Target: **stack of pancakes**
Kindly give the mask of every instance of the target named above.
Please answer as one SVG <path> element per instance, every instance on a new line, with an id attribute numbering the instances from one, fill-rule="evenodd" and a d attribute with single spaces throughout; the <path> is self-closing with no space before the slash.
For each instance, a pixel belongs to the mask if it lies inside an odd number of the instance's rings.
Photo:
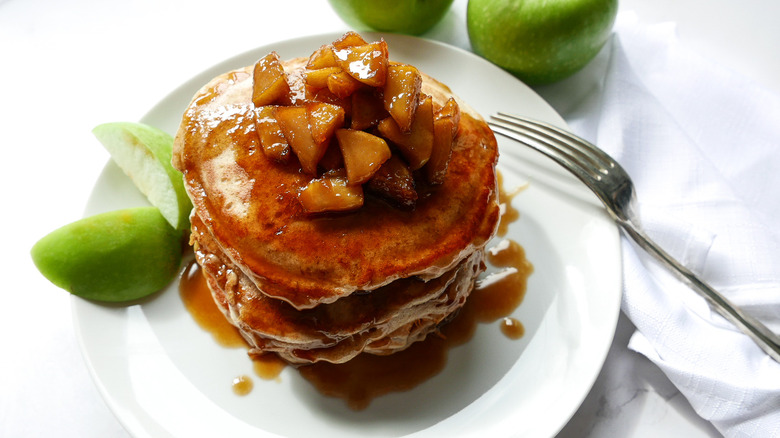
<path id="1" fill-rule="evenodd" d="M 291 363 L 344 362 L 361 353 L 390 354 L 421 340 L 458 311 L 467 298 L 484 267 L 483 254 L 486 243 L 493 236 L 499 217 L 495 169 L 497 150 L 495 138 L 480 116 L 459 100 L 461 115 L 446 178 L 440 186 L 418 187 L 420 197 L 414 209 L 401 209 L 367 194 L 364 205 L 356 211 L 327 215 L 306 214 L 296 196 L 309 181 L 297 162 L 282 165 L 265 158 L 255 130 L 252 96 L 252 65 L 218 76 L 203 87 L 194 97 L 183 118 L 174 146 L 173 165 L 184 173 L 185 184 L 193 203 L 191 244 L 217 304 L 250 344 L 250 356 L 272 351 Z M 441 106 L 453 95 L 447 87 L 423 74 L 423 91 Z M 291 81 L 300 80 L 304 58 L 283 63 Z"/>

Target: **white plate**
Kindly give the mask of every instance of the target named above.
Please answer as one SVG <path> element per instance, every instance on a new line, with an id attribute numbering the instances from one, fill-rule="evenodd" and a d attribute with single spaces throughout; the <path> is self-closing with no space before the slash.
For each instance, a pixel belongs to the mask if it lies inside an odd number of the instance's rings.
<path id="1" fill-rule="evenodd" d="M 230 386 L 234 376 L 255 374 L 244 350 L 219 347 L 193 320 L 180 301 L 177 284 L 141 304 L 126 307 L 101 305 L 74 298 L 73 314 L 84 355 L 96 383 L 111 409 L 131 434 L 138 437 L 248 436 L 333 437 L 403 436 L 553 436 L 566 423 L 588 393 L 602 365 L 614 333 L 619 310 L 621 288 L 620 255 L 617 228 L 586 192 L 560 169 L 519 146 L 499 138 L 501 151 L 500 166 L 507 189 L 529 181 L 529 188 L 513 199 L 522 216 L 511 225 L 508 237 L 520 242 L 534 266 L 525 300 L 513 315 L 525 325 L 526 335 L 517 342 L 502 336 L 496 324 L 482 324 L 471 342 L 451 350 L 445 371 L 410 391 L 379 397 L 365 411 L 351 411 L 342 400 L 323 397 L 289 366 L 276 382 L 254 378 L 255 388 L 247 397 L 236 397 Z M 518 80 L 470 53 L 436 42 L 386 34 L 392 59 L 411 63 L 447 84 L 478 111 L 486 115 L 502 110 L 525 114 L 563 126 L 563 121 L 543 100 Z M 336 34 L 297 39 L 260 48 L 228 60 L 205 71 L 168 95 L 142 120 L 174 134 L 184 110 L 194 92 L 210 78 L 230 69 L 249 64 L 274 49 L 284 58 L 307 55 L 322 44 L 338 38 Z M 87 214 L 146 203 L 144 199 L 115 165 L 109 163 L 98 181 L 87 208 Z"/>

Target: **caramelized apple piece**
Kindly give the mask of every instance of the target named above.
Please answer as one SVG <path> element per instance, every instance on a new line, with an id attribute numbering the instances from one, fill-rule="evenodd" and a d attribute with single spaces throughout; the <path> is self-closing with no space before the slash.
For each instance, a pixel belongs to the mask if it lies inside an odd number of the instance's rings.
<path id="1" fill-rule="evenodd" d="M 327 87 L 327 80 L 330 75 L 341 71 L 340 67 L 327 67 L 318 69 L 308 70 L 308 69 L 304 72 L 306 84 L 311 87 L 318 90 Z"/>
<path id="2" fill-rule="evenodd" d="M 282 131 L 274 115 L 275 106 L 262 106 L 255 109 L 255 125 L 264 154 L 271 159 L 281 163 L 288 163 L 290 158 L 290 147 L 282 132 Z"/>
<path id="3" fill-rule="evenodd" d="M 364 86 L 364 84 L 354 78 L 349 74 L 341 70 L 340 72 L 332 74 L 327 78 L 327 88 L 336 96 L 340 98 L 347 98 L 358 89 Z"/>
<path id="4" fill-rule="evenodd" d="M 459 107 L 455 99 L 450 97 L 443 107 L 436 111 L 434 115 L 434 119 L 436 120 L 444 118 L 452 118 L 453 137 L 457 134 L 460 118 L 460 112 Z"/>
<path id="5" fill-rule="evenodd" d="M 454 98 L 449 98 L 445 105 L 439 109 L 434 114 L 434 142 L 430 160 L 425 166 L 425 174 L 428 182 L 435 185 L 443 183 L 451 155 L 454 139 L 457 134 L 460 118 L 460 112 L 459 107 Z"/>
<path id="6" fill-rule="evenodd" d="M 252 100 L 256 107 L 273 104 L 282 99 L 289 93 L 290 89 L 284 69 L 276 52 L 272 52 L 257 61 L 254 67 L 253 89 Z"/>
<path id="7" fill-rule="evenodd" d="M 290 90 L 286 96 L 279 100 L 278 105 L 291 106 L 301 105 L 312 100 L 313 100 L 315 90 L 307 85 L 303 69 L 295 69 L 287 74 L 287 80 Z"/>
<path id="8" fill-rule="evenodd" d="M 298 199 L 302 206 L 307 212 L 314 213 L 346 211 L 352 210 L 362 207 L 364 199 L 363 190 L 361 185 L 348 185 L 346 178 L 337 174 L 327 174 L 322 177 L 311 181 L 308 185 L 299 192 Z"/>
<path id="9" fill-rule="evenodd" d="M 387 199 L 400 207 L 411 208 L 415 205 L 418 198 L 412 172 L 402 159 L 393 154 L 376 172 L 366 185 L 369 190 Z"/>
<path id="10" fill-rule="evenodd" d="M 336 105 L 341 107 L 345 109 L 345 114 L 349 114 L 351 110 L 351 98 L 352 97 L 348 96 L 344 98 L 339 97 L 334 94 L 327 88 L 322 89 L 313 94 L 312 101 L 328 103 Z"/>
<path id="11" fill-rule="evenodd" d="M 332 45 L 333 49 L 338 50 L 342 50 L 354 46 L 358 46 L 367 44 L 367 42 L 357 33 L 353 31 L 349 31 L 333 42 Z"/>
<path id="12" fill-rule="evenodd" d="M 337 60 L 337 64 L 346 72 L 359 81 L 367 85 L 374 87 L 383 87 L 386 81 L 388 62 L 388 51 L 386 42 L 383 39 L 378 42 L 371 43 L 358 46 L 353 46 L 343 49 L 334 49 L 334 53 Z"/>
<path id="13" fill-rule="evenodd" d="M 385 140 L 366 132 L 348 129 L 340 129 L 335 132 L 342 153 L 348 181 L 349 185 L 359 185 L 370 179 L 382 164 L 390 158 L 391 152 Z"/>
<path id="14" fill-rule="evenodd" d="M 411 128 L 408 134 L 402 132 L 400 128 L 393 118 L 389 117 L 381 121 L 377 127 L 382 136 L 396 144 L 412 170 L 416 170 L 425 165 L 430 158 L 433 146 L 434 131 L 432 97 L 426 95 L 421 101 L 415 113 Z"/>
<path id="15" fill-rule="evenodd" d="M 353 93 L 351 97 L 351 117 L 350 128 L 356 130 L 367 130 L 376 126 L 380 121 L 388 116 L 387 110 L 385 110 L 381 96 L 375 89 L 367 89 L 365 90 L 359 90 Z"/>
<path id="16" fill-rule="evenodd" d="M 395 64 L 388 67 L 386 83 L 384 87 L 384 107 L 394 119 L 402 132 L 407 133 L 410 131 L 412 122 L 419 99 L 422 82 L 422 78 L 417 68 L 404 64 Z"/>
<path id="17" fill-rule="evenodd" d="M 309 124 L 312 136 L 315 143 L 319 143 L 328 142 L 333 136 L 336 129 L 343 127 L 345 120 L 345 112 L 343 108 L 333 104 L 318 102 L 313 102 L 306 105 L 309 115 Z"/>
<path id="18" fill-rule="evenodd" d="M 451 155 L 454 136 L 454 131 L 458 128 L 453 128 L 453 120 L 450 116 L 434 120 L 434 139 L 431 157 L 424 167 L 425 175 L 429 183 L 436 185 L 443 183 Z"/>
<path id="19" fill-rule="evenodd" d="M 274 111 L 274 115 L 286 140 L 298 158 L 304 172 L 308 174 L 315 175 L 317 170 L 317 164 L 324 154 L 328 144 L 327 142 L 318 143 L 314 141 L 309 124 L 309 115 L 306 107 L 300 106 L 292 106 L 288 107 L 276 107 Z"/>
<path id="20" fill-rule="evenodd" d="M 331 140 L 325 153 L 319 163 L 319 165 L 325 172 L 344 168 L 344 163 L 341 151 L 339 145 L 334 136 Z"/>
<path id="21" fill-rule="evenodd" d="M 311 54 L 306 66 L 307 69 L 319 69 L 336 66 L 336 59 L 334 54 L 332 45 L 324 45 Z"/>

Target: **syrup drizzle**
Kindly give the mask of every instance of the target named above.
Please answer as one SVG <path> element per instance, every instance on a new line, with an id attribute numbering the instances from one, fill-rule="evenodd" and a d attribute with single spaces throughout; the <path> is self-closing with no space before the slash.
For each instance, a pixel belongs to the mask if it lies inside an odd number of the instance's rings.
<path id="1" fill-rule="evenodd" d="M 187 266 L 180 278 L 179 292 L 183 303 L 198 325 L 206 331 L 210 333 L 218 344 L 230 348 L 247 348 L 248 345 L 239 332 L 225 317 L 215 303 L 208 287 L 207 281 L 201 272 L 200 266 L 193 260 Z"/>
<path id="2" fill-rule="evenodd" d="M 500 329 L 503 334 L 507 337 L 511 339 L 519 339 L 523 337 L 525 332 L 525 328 L 521 322 L 515 318 L 509 317 L 505 317 L 502 321 L 500 325 Z"/>
<path id="3" fill-rule="evenodd" d="M 519 219 L 520 213 L 516 208 L 512 206 L 512 201 L 514 197 L 524 190 L 525 186 L 520 186 L 516 188 L 511 192 L 507 192 L 504 187 L 502 174 L 497 171 L 497 176 L 499 191 L 498 197 L 504 209 L 497 231 L 497 236 L 503 237 L 508 233 L 509 225 Z"/>
<path id="4" fill-rule="evenodd" d="M 233 379 L 232 386 L 233 391 L 236 395 L 243 396 L 248 395 L 252 390 L 254 385 L 252 379 L 248 376 L 242 375 Z"/>
<path id="5" fill-rule="evenodd" d="M 362 354 L 343 364 L 334 364 L 323 362 L 298 367 L 299 374 L 307 380 L 323 395 L 344 399 L 350 408 L 357 410 L 363 410 L 377 397 L 393 392 L 410 390 L 444 370 L 449 349 L 463 344 L 471 339 L 479 323 L 492 323 L 498 320 L 501 332 L 510 339 L 518 339 L 524 335 L 524 327 L 520 321 L 510 316 L 524 298 L 528 277 L 534 268 L 526 258 L 522 246 L 512 240 L 504 239 L 486 253 L 486 260 L 494 266 L 501 269 L 488 275 L 480 281 L 457 316 L 423 341 L 415 343 L 405 350 L 386 356 Z M 220 345 L 236 348 L 248 346 L 237 330 L 227 320 L 214 302 L 205 279 L 196 263 L 192 262 L 183 273 L 180 283 L 180 293 L 187 309 L 200 326 L 211 333 Z M 255 374 L 265 380 L 277 380 L 287 364 L 275 354 L 252 355 Z M 507 194 L 503 189 L 502 179 L 499 173 L 499 198 L 506 206 L 499 225 L 499 236 L 505 235 L 509 224 L 519 218 L 519 212 L 511 206 L 511 201 L 522 189 Z M 247 376 L 239 376 L 233 380 L 233 391 L 239 395 L 247 395 L 253 388 L 252 380 Z"/>

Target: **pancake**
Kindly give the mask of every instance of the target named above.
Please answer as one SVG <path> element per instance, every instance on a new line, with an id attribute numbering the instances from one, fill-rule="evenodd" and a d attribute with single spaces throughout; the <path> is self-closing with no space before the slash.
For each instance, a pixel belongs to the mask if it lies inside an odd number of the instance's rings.
<path id="1" fill-rule="evenodd" d="M 464 305 L 484 267 L 484 247 L 496 231 L 499 215 L 495 167 L 498 155 L 496 140 L 484 120 L 445 85 L 421 72 L 421 92 L 432 99 L 434 108 L 441 108 L 454 99 L 459 114 L 437 125 L 447 140 L 453 135 L 445 177 L 430 178 L 422 167 L 406 176 L 413 180 L 414 203 L 403 208 L 368 191 L 359 207 L 345 212 L 317 214 L 307 210 L 299 195 L 318 175 L 312 175 L 316 162 L 304 172 L 303 157 L 281 162 L 266 155 L 256 123 L 258 109 L 253 102 L 254 65 L 219 75 L 197 91 L 185 113 L 174 141 L 172 164 L 183 173 L 186 190 L 193 202 L 191 245 L 217 305 L 250 345 L 250 356 L 273 352 L 294 365 L 322 361 L 342 363 L 363 352 L 380 355 L 392 354 L 433 333 Z M 298 58 L 278 63 L 278 74 L 290 89 L 276 105 L 304 106 L 319 98 L 304 77 L 307 58 Z M 387 56 L 382 42 L 363 51 L 371 56 Z M 387 141 L 396 161 L 405 159 L 400 145 Z M 312 130 L 312 118 L 300 125 Z M 345 120 L 352 116 L 344 103 Z M 337 150 L 344 150 L 339 137 Z M 448 122 L 457 122 L 457 132 Z M 381 125 L 372 134 L 380 135 Z"/>
<path id="2" fill-rule="evenodd" d="M 250 346 L 252 355 L 274 352 L 290 363 L 306 363 L 324 360 L 335 363 L 342 363 L 362 352 L 384 355 L 403 349 L 415 341 L 422 339 L 463 305 L 481 270 L 482 252 L 476 252 L 442 275 L 427 282 L 415 277 L 401 279 L 368 293 L 362 291 L 328 304 L 323 304 L 311 309 L 297 310 L 287 302 L 266 296 L 238 269 L 221 254 L 213 239 L 204 229 L 198 218 L 193 217 L 192 239 L 196 256 L 219 308 L 237 327 Z"/>
<path id="3" fill-rule="evenodd" d="M 424 192 L 413 211 L 399 209 L 370 196 L 363 207 L 348 214 L 313 217 L 303 210 L 296 195 L 310 180 L 295 163 L 280 165 L 264 157 L 253 122 L 252 66 L 220 75 L 202 88 L 193 98 L 175 138 L 173 165 L 184 173 L 185 185 L 199 216 L 228 258 L 265 294 L 288 302 L 297 309 L 310 308 L 322 303 L 330 303 L 356 292 L 377 289 L 397 279 L 409 277 L 434 278 L 451 269 L 467 256 L 484 245 L 494 233 L 499 215 L 495 169 L 498 154 L 495 138 L 480 116 L 459 99 L 443 84 L 423 74 L 423 89 L 440 106 L 450 97 L 456 97 L 461 108 L 461 115 L 444 184 Z M 284 63 L 293 83 L 300 80 L 300 68 L 306 61 L 302 58 Z"/>

